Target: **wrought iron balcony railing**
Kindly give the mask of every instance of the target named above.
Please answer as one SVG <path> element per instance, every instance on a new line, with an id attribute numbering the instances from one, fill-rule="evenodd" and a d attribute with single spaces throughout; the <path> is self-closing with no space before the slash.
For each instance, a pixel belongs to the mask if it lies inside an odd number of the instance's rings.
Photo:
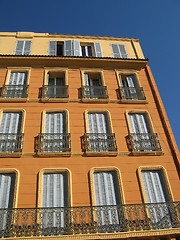
<path id="1" fill-rule="evenodd" d="M 114 133 L 107 134 L 103 133 L 85 133 L 82 137 L 81 139 L 82 143 L 82 148 L 83 152 L 117 152 L 117 146 L 116 142 L 115 135 Z"/>
<path id="2" fill-rule="evenodd" d="M 120 94 L 120 98 L 124 100 L 146 100 L 146 98 L 142 87 L 120 87 L 119 90 Z"/>
<path id="3" fill-rule="evenodd" d="M 158 137 L 156 133 L 132 133 L 127 136 L 127 141 L 129 150 L 133 152 L 142 151 L 162 151 L 161 146 L 159 142 Z"/>
<path id="4" fill-rule="evenodd" d="M 80 88 L 81 92 L 81 98 L 88 99 L 106 99 L 110 98 L 108 96 L 107 87 L 105 86 L 84 86 Z"/>
<path id="5" fill-rule="evenodd" d="M 0 152 L 7 153 L 22 152 L 23 142 L 23 136 L 25 136 L 21 133 L 16 133 L 18 134 L 12 133 L 0 133 Z"/>
<path id="6" fill-rule="evenodd" d="M 69 97 L 68 86 L 69 85 L 61 86 L 54 86 L 56 85 L 52 86 L 44 85 L 41 89 L 41 98 L 67 98 Z"/>
<path id="7" fill-rule="evenodd" d="M 0 97 L 3 98 L 27 98 L 28 94 L 28 87 L 30 86 L 24 85 L 5 85 L 1 88 L 0 93 Z"/>
<path id="8" fill-rule="evenodd" d="M 76 207 L 52 208 L 6 209 L 0 209 L 0 238 L 35 236 L 49 236 L 83 234 L 109 233 L 126 232 L 132 232 L 141 231 L 141 233 L 153 230 L 173 229 L 175 231 L 179 232 L 180 224 L 180 202 L 164 202 L 166 203 L 143 204 L 134 204 L 110 206 Z"/>
<path id="9" fill-rule="evenodd" d="M 71 150 L 71 140 L 70 133 L 40 133 L 37 138 L 36 151 L 37 152 L 41 153 L 44 152 L 48 153 L 53 153 L 70 152 Z"/>

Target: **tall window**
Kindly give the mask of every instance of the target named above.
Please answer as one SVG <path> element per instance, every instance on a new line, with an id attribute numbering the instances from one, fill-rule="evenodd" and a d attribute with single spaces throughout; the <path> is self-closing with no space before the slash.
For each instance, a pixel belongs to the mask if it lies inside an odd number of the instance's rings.
<path id="1" fill-rule="evenodd" d="M 57 153 L 66 152 L 70 152 L 70 135 L 67 131 L 67 115 L 66 111 L 61 111 L 63 112 L 46 112 L 44 116 L 44 127 L 41 134 L 39 136 L 38 151 L 40 152 Z"/>
<path id="2" fill-rule="evenodd" d="M 2 93 L 2 97 L 9 98 L 26 98 L 27 96 L 27 71 L 23 72 L 17 72 L 12 71 L 10 74 L 9 81 L 8 79 L 8 84 L 4 86 L 3 92 Z"/>
<path id="3" fill-rule="evenodd" d="M 151 219 L 155 225 L 155 228 L 167 228 L 171 227 L 171 218 L 170 211 L 165 203 L 170 201 L 169 196 L 165 183 L 165 181 L 162 170 L 143 170 L 141 171 L 143 183 L 146 197 L 146 202 L 151 204 L 148 206 L 150 217 L 151 215 Z"/>
<path id="4" fill-rule="evenodd" d="M 149 118 L 148 117 L 147 113 L 142 112 L 144 113 L 128 113 L 130 125 L 130 135 L 131 149 L 134 151 L 161 151 L 161 147 L 158 140 L 157 135 L 154 133 L 153 133 Z"/>
<path id="5" fill-rule="evenodd" d="M 108 98 L 107 93 L 107 88 L 104 86 L 103 85 L 102 79 L 100 73 L 84 73 L 83 79 L 84 83 L 84 86 L 82 88 L 82 97 L 88 99 L 106 99 Z"/>
<path id="6" fill-rule="evenodd" d="M 47 75 L 47 80 L 46 85 L 43 86 L 43 90 L 42 97 L 47 98 L 67 98 L 68 96 L 67 86 L 65 80 L 65 73 L 63 72 L 49 72 Z"/>
<path id="7" fill-rule="evenodd" d="M 0 129 L 0 151 L 3 152 L 21 152 L 22 150 L 22 135 L 21 131 L 22 125 L 22 112 L 3 112 L 1 116 Z"/>
<path id="8" fill-rule="evenodd" d="M 97 209 L 97 217 L 98 225 L 100 225 L 104 231 L 107 231 L 106 226 L 112 227 L 111 226 L 116 230 L 120 231 L 120 225 L 122 217 L 123 219 L 122 213 L 119 208 L 119 212 L 117 206 L 118 205 L 122 203 L 120 197 L 119 188 L 116 171 L 110 171 L 100 172 L 96 171 L 98 172 L 94 172 L 94 190 L 95 198 Z"/>
<path id="9" fill-rule="evenodd" d="M 140 88 L 136 77 L 134 74 L 127 75 L 121 74 L 119 75 L 120 79 L 120 94 L 122 99 L 131 100 L 145 100 L 145 98 L 144 93 L 142 88 Z"/>
<path id="10" fill-rule="evenodd" d="M 124 45 L 120 44 L 112 44 L 113 57 L 116 58 L 128 58 L 128 56 Z"/>
<path id="11" fill-rule="evenodd" d="M 42 202 L 43 212 L 42 224 L 43 226 L 43 234 L 46 235 L 46 230 L 49 235 L 48 229 L 53 228 L 57 234 L 62 234 L 66 231 L 65 226 L 67 226 L 68 220 L 68 211 L 67 207 L 69 206 L 69 196 L 68 176 L 67 172 L 63 171 L 65 172 L 44 173 L 43 176 Z M 54 235 L 54 233 L 52 230 L 52 235 Z"/>
<path id="12" fill-rule="evenodd" d="M 86 121 L 87 119 L 86 131 L 85 135 L 83 137 L 83 149 L 86 153 L 91 152 L 97 153 L 106 152 L 106 154 L 116 154 L 117 150 L 116 142 L 114 133 L 111 132 L 111 129 L 109 117 L 107 112 L 88 112 L 86 116 L 87 116 Z"/>
<path id="13" fill-rule="evenodd" d="M 1 231 L 5 230 L 8 225 L 9 225 L 10 228 L 11 217 L 9 211 L 8 213 L 8 208 L 13 208 L 14 195 L 15 185 L 15 173 L 0 173 L 0 220 L 0 231 Z M 2 232 L 2 235 L 0 234 L 1 237 L 5 237 Z"/>
<path id="14" fill-rule="evenodd" d="M 31 51 L 31 49 L 32 41 L 26 40 L 18 40 L 16 44 L 15 55 L 30 55 Z"/>
<path id="15" fill-rule="evenodd" d="M 49 43 L 49 55 L 56 56 L 90 56 L 101 57 L 102 55 L 101 50 L 100 43 L 93 43 L 90 48 L 90 45 L 82 45 L 82 48 L 80 42 L 76 40 L 67 40 L 63 42 L 51 41 Z"/>

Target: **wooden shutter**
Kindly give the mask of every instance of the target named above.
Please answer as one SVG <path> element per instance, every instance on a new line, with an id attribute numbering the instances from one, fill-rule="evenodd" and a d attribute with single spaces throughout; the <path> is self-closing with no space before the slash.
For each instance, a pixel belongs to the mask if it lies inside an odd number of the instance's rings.
<path id="1" fill-rule="evenodd" d="M 73 40 L 67 40 L 65 41 L 64 42 L 64 55 L 67 56 L 80 56 L 80 51 L 81 53 L 80 49 L 80 45 L 79 41 Z"/>
<path id="2" fill-rule="evenodd" d="M 20 133 L 21 131 L 22 116 L 22 112 L 3 112 L 3 113 L 0 126 L 0 133 Z"/>
<path id="3" fill-rule="evenodd" d="M 113 57 L 116 58 L 120 58 L 121 57 L 120 54 L 119 49 L 117 44 L 112 44 Z"/>
<path id="4" fill-rule="evenodd" d="M 51 56 L 57 56 L 57 41 L 49 41 L 48 55 L 49 54 Z"/>
<path id="5" fill-rule="evenodd" d="M 0 208 L 12 208 L 13 206 L 14 193 L 15 181 L 15 174 L 13 173 L 9 174 L 3 173 L 5 174 L 0 173 Z"/>
<path id="6" fill-rule="evenodd" d="M 15 55 L 22 55 L 24 45 L 24 41 L 19 41 L 19 39 L 16 43 Z"/>
<path id="7" fill-rule="evenodd" d="M 31 41 L 23 40 L 25 41 L 21 40 L 18 40 L 16 44 L 15 56 L 16 55 L 29 55 L 31 51 L 31 46 L 32 42 Z"/>
<path id="8" fill-rule="evenodd" d="M 24 41 L 24 50 L 23 55 L 29 55 L 31 52 L 31 48 L 32 42 L 30 41 Z"/>
<path id="9" fill-rule="evenodd" d="M 94 43 L 95 55 L 97 57 L 102 57 L 102 54 L 101 47 L 100 43 L 96 42 Z"/>

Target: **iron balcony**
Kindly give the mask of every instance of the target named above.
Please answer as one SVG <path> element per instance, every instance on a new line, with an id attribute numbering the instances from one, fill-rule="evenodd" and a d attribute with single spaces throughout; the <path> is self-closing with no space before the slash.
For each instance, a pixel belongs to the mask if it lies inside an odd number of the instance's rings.
<path id="1" fill-rule="evenodd" d="M 94 153 L 101 152 L 117 152 L 117 146 L 115 136 L 115 134 L 113 133 L 108 134 L 104 133 L 86 133 L 82 136 L 81 141 L 82 139 L 82 148 L 83 152 L 96 152 Z"/>
<path id="2" fill-rule="evenodd" d="M 41 98 L 67 98 L 69 97 L 68 86 L 69 85 L 59 86 L 53 85 L 55 86 L 44 85 L 41 89 Z"/>
<path id="3" fill-rule="evenodd" d="M 36 148 L 36 152 L 43 153 L 41 152 L 52 153 L 70 152 L 71 150 L 71 140 L 70 133 L 40 133 L 37 138 Z"/>
<path id="4" fill-rule="evenodd" d="M 83 88 L 82 86 L 80 90 L 81 92 L 81 98 L 88 99 L 106 99 L 110 98 L 108 96 L 107 87 L 105 86 L 83 86 Z"/>
<path id="5" fill-rule="evenodd" d="M 27 98 L 28 94 L 28 87 L 30 86 L 24 85 L 5 85 L 1 88 L 0 93 L 0 97 L 3 98 Z"/>
<path id="6" fill-rule="evenodd" d="M 145 235 L 149 230 L 149 235 L 152 230 L 157 230 L 158 234 L 165 229 L 173 231 L 173 235 L 178 234 L 180 229 L 180 202 L 163 202 L 165 203 L 143 204 L 113 205 L 114 206 L 91 206 L 48 208 L 44 208 L 0 209 L 0 236 L 1 238 L 37 236 L 53 236 L 64 235 L 93 234 L 122 233 L 126 232 L 136 236 L 136 232 L 141 233 L 141 236 Z"/>
<path id="7" fill-rule="evenodd" d="M 24 135 L 21 133 L 0 133 L 0 152 L 3 153 L 7 153 L 22 152 L 23 140 Z"/>
<path id="8" fill-rule="evenodd" d="M 120 87 L 119 89 L 120 97 L 121 99 L 126 100 L 146 100 L 146 98 L 142 87 Z"/>
<path id="9" fill-rule="evenodd" d="M 157 151 L 161 152 L 162 151 L 161 146 L 158 139 L 157 133 L 132 133 L 127 136 L 127 141 L 129 150 L 133 152 L 146 151 Z"/>

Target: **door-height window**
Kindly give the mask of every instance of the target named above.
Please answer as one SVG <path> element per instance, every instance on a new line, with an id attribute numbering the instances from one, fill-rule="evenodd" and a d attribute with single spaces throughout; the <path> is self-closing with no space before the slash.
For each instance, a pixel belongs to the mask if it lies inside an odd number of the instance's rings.
<path id="1" fill-rule="evenodd" d="M 127 74 L 121 74 L 119 75 L 120 81 L 120 94 L 122 99 L 131 100 L 145 100 L 145 98 L 144 93 L 142 88 L 140 88 L 136 77 L 135 74 L 125 75 Z"/>
<path id="2" fill-rule="evenodd" d="M 43 87 L 42 96 L 44 98 L 67 98 L 68 96 L 68 86 L 66 84 L 65 76 L 65 72 L 54 72 L 52 71 L 47 73 L 47 78 L 46 83 Z"/>
<path id="3" fill-rule="evenodd" d="M 128 58 L 128 54 L 127 53 L 124 45 L 120 44 L 112 44 L 113 57 L 116 58 Z"/>
<path id="4" fill-rule="evenodd" d="M 161 151 L 161 147 L 158 140 L 157 135 L 152 131 L 152 127 L 150 123 L 150 120 L 147 114 L 148 113 L 143 112 L 141 113 L 130 113 L 128 114 L 130 126 L 130 136 L 129 134 L 130 142 L 131 145 L 130 148 L 132 151 Z"/>
<path id="5" fill-rule="evenodd" d="M 31 53 L 31 49 L 32 41 L 26 40 L 18 40 L 16 44 L 15 55 L 30 55 Z"/>
<path id="6" fill-rule="evenodd" d="M 0 236 L 2 237 L 6 237 L 5 232 L 6 228 L 10 226 L 11 222 L 11 216 L 9 211 L 8 213 L 8 209 L 12 209 L 13 207 L 14 198 L 15 192 L 15 173 L 0 173 L 0 220 L 0 232 L 1 232 Z M 4 231 L 4 235 L 3 233 Z"/>
<path id="7" fill-rule="evenodd" d="M 57 233 L 62 234 L 66 232 L 66 231 L 65 227 L 68 226 L 68 215 L 69 197 L 69 192 L 68 175 L 66 171 L 62 172 L 58 172 L 44 173 L 43 176 L 42 200 L 43 214 L 42 222 L 43 228 L 43 234 L 49 233 L 48 230 L 49 229 L 53 227 L 56 231 Z"/>
<path id="8" fill-rule="evenodd" d="M 168 209 L 168 203 L 170 200 L 166 185 L 165 183 L 165 179 L 162 170 L 158 169 L 159 170 L 143 170 L 141 171 L 145 195 L 146 203 L 149 203 L 148 207 L 150 216 L 155 228 L 167 228 L 171 227 L 171 218 L 170 209 Z"/>
<path id="9" fill-rule="evenodd" d="M 0 129 L 0 151 L 3 152 L 21 152 L 22 150 L 22 142 L 23 138 L 22 131 L 22 112 L 3 112 L 1 116 Z"/>
<path id="10" fill-rule="evenodd" d="M 4 87 L 2 94 L 3 94 L 3 97 L 8 98 L 26 98 L 27 96 L 27 82 L 28 72 L 26 71 L 22 72 L 16 71 L 12 71 L 8 80 L 8 82 Z"/>
<path id="11" fill-rule="evenodd" d="M 63 42 L 55 41 L 49 41 L 49 43 L 48 52 L 49 56 L 63 56 L 64 54 L 64 46 Z"/>
<path id="12" fill-rule="evenodd" d="M 115 139 L 115 135 L 111 132 L 110 120 L 109 116 L 107 112 L 88 112 L 86 116 L 87 125 L 86 126 L 86 132 L 83 138 L 84 142 L 84 147 L 85 147 L 84 151 L 89 152 L 112 152 L 116 152 L 117 148 Z"/>
<path id="13" fill-rule="evenodd" d="M 92 43 L 81 43 L 80 46 L 81 50 L 80 48 L 80 55 L 84 57 L 102 57 L 102 54 L 101 47 L 100 43 L 96 42 Z"/>
<path id="14" fill-rule="evenodd" d="M 67 131 L 67 112 L 65 111 L 61 111 L 59 112 L 46 112 L 44 115 L 43 120 L 43 124 L 44 126 L 42 130 L 42 133 L 39 134 L 38 151 L 41 152 L 53 153 L 70 152 L 70 135 Z"/>
<path id="15" fill-rule="evenodd" d="M 120 230 L 121 226 L 120 225 L 122 218 L 123 220 L 123 215 L 121 211 L 117 212 L 119 211 L 117 210 L 121 208 L 117 208 L 122 202 L 120 197 L 119 186 L 117 178 L 117 174 L 116 171 L 103 171 L 97 172 L 99 171 L 95 172 L 94 173 L 94 190 L 95 198 L 97 209 L 97 215 L 98 225 L 104 229 L 104 231 L 107 231 L 106 227 L 109 228 L 107 227 L 113 226 L 114 230 Z"/>

